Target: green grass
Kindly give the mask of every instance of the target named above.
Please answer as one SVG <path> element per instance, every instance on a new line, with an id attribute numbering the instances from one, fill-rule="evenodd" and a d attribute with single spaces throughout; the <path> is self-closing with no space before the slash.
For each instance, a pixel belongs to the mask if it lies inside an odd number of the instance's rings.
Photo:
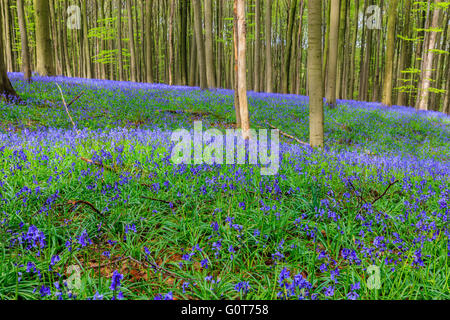
<path id="1" fill-rule="evenodd" d="M 61 104 L 57 89 L 51 82 L 37 81 L 28 86 L 17 80 L 13 83 L 28 105 L 0 105 L 0 299 L 57 299 L 55 282 L 62 284 L 69 276 L 67 268 L 73 264 L 81 267 L 81 290 L 72 290 L 79 300 L 90 298 L 97 292 L 109 299 L 119 292 L 110 290 L 112 272 L 117 269 L 124 276 L 120 289 L 126 299 L 152 299 L 157 295 L 172 292 L 175 299 L 266 299 L 289 298 L 347 299 L 352 284 L 359 282 L 361 287 L 356 291 L 361 299 L 449 299 L 449 183 L 449 118 L 429 113 L 416 113 L 400 107 L 388 110 L 366 103 L 342 102 L 337 109 L 327 110 L 326 151 L 313 151 L 283 139 L 283 159 L 278 176 L 260 176 L 259 166 L 175 166 L 170 161 L 169 130 L 181 127 L 191 128 L 193 120 L 203 120 L 206 126 L 223 128 L 233 122 L 232 95 L 228 91 L 208 92 L 154 86 L 136 88 L 105 82 L 97 85 L 61 83 L 68 100 L 84 90 L 84 94 L 70 110 L 81 133 L 74 132 Z M 253 127 L 263 127 L 267 121 L 307 141 L 307 104 L 304 97 L 250 94 L 250 108 Z M 310 289 L 297 288 L 292 295 L 278 282 L 284 268 L 290 271 L 289 284 L 296 274 L 308 281 Z M 25 236 L 31 225 L 45 234 L 45 246 L 26 248 L 34 242 Z M 367 267 L 379 266 L 381 286 L 379 290 L 369 288 Z M 84 247 L 76 240 L 85 230 L 93 242 Z M 353 250 L 357 256 L 357 261 L 343 258 L 343 249 Z M 249 282 L 248 294 L 234 289 L 239 282 Z M 334 286 L 334 296 L 326 297 L 324 293 L 329 286 Z M 49 270 L 50 261 L 56 254 L 61 259 Z M 39 294 L 42 286 L 51 288 L 51 295 Z M 423 264 L 413 264 L 420 248 Z M 331 270 L 339 270 L 336 284 L 330 275 Z M 36 272 L 26 270 L 29 262 L 35 264 Z M 65 243 L 71 240 L 73 249 L 69 251 Z M 182 255 L 194 253 L 189 262 Z M 133 224 L 136 231 L 125 231 Z M 220 240 L 220 255 L 215 253 Z M 61 296 L 68 300 L 67 289 Z M 101 254 L 110 251 L 110 258 Z M 398 182 L 387 188 L 395 178 Z M 211 226 L 217 222 L 218 231 Z"/>

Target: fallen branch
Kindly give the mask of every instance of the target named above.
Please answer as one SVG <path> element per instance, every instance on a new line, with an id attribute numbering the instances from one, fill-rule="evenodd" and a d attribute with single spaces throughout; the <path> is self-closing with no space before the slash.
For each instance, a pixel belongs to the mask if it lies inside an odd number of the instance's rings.
<path id="1" fill-rule="evenodd" d="M 146 199 L 155 201 L 162 202 L 168 204 L 175 204 L 174 202 L 160 199 L 150 197 L 142 196 L 143 199 Z"/>
<path id="2" fill-rule="evenodd" d="M 82 92 L 77 96 L 70 101 L 67 105 L 61 88 L 58 84 L 56 84 L 61 94 L 62 100 L 65 107 L 66 113 L 67 113 L 72 124 L 78 135 L 80 133 L 75 124 L 71 116 L 70 112 L 68 108 L 84 94 L 84 92 Z"/>
<path id="3" fill-rule="evenodd" d="M 102 214 L 94 205 L 87 201 L 82 200 L 78 200 L 74 201 L 75 200 L 71 200 L 67 202 L 73 206 L 68 210 L 71 211 L 72 211 L 74 207 L 80 204 L 83 204 L 89 206 L 92 210 L 96 212 L 97 214 L 102 215 Z"/>
<path id="4" fill-rule="evenodd" d="M 150 267 L 156 270 L 162 271 L 167 274 L 171 275 L 179 279 L 184 279 L 172 271 L 171 271 L 156 264 L 156 262 L 152 263 L 153 262 L 144 262 L 136 259 L 130 256 L 125 256 L 127 257 L 120 257 L 111 261 L 93 266 L 90 267 L 93 268 L 103 268 L 112 264 L 118 263 L 119 262 L 123 262 L 127 260 L 130 260 L 140 265 L 142 265 L 146 267 Z"/>
<path id="5" fill-rule="evenodd" d="M 378 197 L 372 201 L 372 205 L 386 195 L 386 194 L 390 188 L 398 182 L 398 180 L 395 180 L 395 181 L 389 184 L 389 185 L 383 193 L 383 194 Z"/>
<path id="6" fill-rule="evenodd" d="M 358 205 L 360 208 L 358 212 L 359 213 L 361 212 L 363 208 L 363 204 L 369 203 L 362 195 L 362 193 L 358 192 L 350 180 L 349 183 L 349 184 L 353 190 L 354 194 L 359 198 L 358 203 Z M 390 183 L 383 193 L 370 202 L 372 206 L 374 204 L 386 195 L 390 188 L 398 182 L 398 180 L 393 181 L 395 182 Z"/>
<path id="7" fill-rule="evenodd" d="M 282 135 L 293 140 L 294 140 L 300 144 L 308 146 L 310 146 L 310 144 L 302 141 L 299 139 L 295 137 L 284 132 L 278 128 L 269 123 L 266 122 L 270 127 L 279 131 L 281 135 Z"/>
<path id="8" fill-rule="evenodd" d="M 128 259 L 134 262 L 145 266 L 154 268 L 155 270 L 159 270 L 171 275 L 179 279 L 184 279 L 175 273 L 169 270 L 158 265 L 157 264 L 156 262 L 152 263 L 150 262 L 146 262 L 140 261 L 130 256 L 127 256 L 126 259 Z"/>
<path id="9" fill-rule="evenodd" d="M 362 194 L 356 190 L 356 189 L 350 180 L 348 181 L 350 185 L 353 190 L 355 195 L 361 200 L 361 204 L 362 203 L 368 202 L 362 197 Z"/>
<path id="10" fill-rule="evenodd" d="M 93 160 L 82 157 L 80 157 L 80 159 L 90 164 L 92 164 L 103 168 L 115 173 L 118 173 L 113 168 L 102 164 L 94 161 Z"/>

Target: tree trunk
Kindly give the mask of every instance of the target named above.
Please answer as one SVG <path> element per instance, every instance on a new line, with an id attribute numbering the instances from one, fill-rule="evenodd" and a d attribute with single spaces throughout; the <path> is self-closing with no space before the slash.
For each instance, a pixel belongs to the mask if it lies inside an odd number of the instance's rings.
<path id="1" fill-rule="evenodd" d="M 429 90 L 431 82 L 432 69 L 434 53 L 432 51 L 435 47 L 437 32 L 432 30 L 429 35 L 428 43 L 427 48 L 423 48 L 428 52 L 424 52 L 424 56 L 425 58 L 422 62 L 421 75 L 419 84 L 417 100 L 416 101 L 416 110 L 428 110 L 428 106 Z M 431 28 L 435 30 L 438 26 L 439 16 L 440 12 L 439 8 L 435 8 L 433 15 Z M 442 1 L 440 0 L 435 0 L 436 5 Z"/>
<path id="2" fill-rule="evenodd" d="M 152 33 L 153 35 L 152 20 L 153 0 L 146 0 L 146 30 L 145 34 L 146 40 L 146 80 L 149 84 L 154 82 L 153 75 L 153 40 Z"/>
<path id="3" fill-rule="evenodd" d="M 31 82 L 31 69 L 29 49 L 28 44 L 28 40 L 26 22 L 26 17 L 24 11 L 23 0 L 17 0 L 17 5 L 18 19 L 21 37 L 22 61 L 22 69 L 24 74 L 24 78 L 27 82 Z"/>
<path id="4" fill-rule="evenodd" d="M 260 29 L 261 13 L 261 0 L 255 0 L 256 4 L 255 13 L 255 38 L 254 61 L 254 85 L 253 89 L 256 93 L 260 91 L 260 83 L 261 61 L 261 33 Z"/>
<path id="5" fill-rule="evenodd" d="M 310 145 L 313 147 L 323 148 L 324 144 L 324 125 L 323 102 L 322 62 L 322 1 L 310 1 L 308 3 L 308 74 L 309 102 L 310 114 L 309 118 L 310 134 Z"/>
<path id="6" fill-rule="evenodd" d="M 265 33 L 266 47 L 265 51 L 266 63 L 266 82 L 265 86 L 266 92 L 270 93 L 273 91 L 272 78 L 272 20 L 272 0 L 266 0 L 265 3 Z"/>
<path id="7" fill-rule="evenodd" d="M 331 0 L 331 5 L 330 24 L 329 47 L 328 64 L 327 71 L 326 102 L 333 108 L 336 104 L 336 88 L 337 70 L 338 50 L 339 34 L 340 12 L 340 0 Z"/>
<path id="8" fill-rule="evenodd" d="M 68 6 L 67 4 L 67 0 L 64 0 L 64 4 L 62 7 L 62 11 L 61 15 L 62 19 L 62 25 L 61 27 L 62 35 L 61 43 L 65 43 L 68 45 L 64 45 L 62 49 L 63 49 L 64 60 L 66 65 L 66 75 L 70 77 L 74 76 L 73 75 L 69 55 L 68 46 L 69 42 L 67 30 L 67 24 L 66 11 Z"/>
<path id="9" fill-rule="evenodd" d="M 207 82 L 209 88 L 215 88 L 216 84 L 214 64 L 213 57 L 213 41 L 212 18 L 212 4 L 211 0 L 205 0 L 205 50 L 206 68 Z"/>
<path id="10" fill-rule="evenodd" d="M 117 40 L 118 60 L 118 67 L 119 81 L 124 81 L 123 64 L 122 42 L 122 24 L 121 20 L 122 16 L 122 4 L 121 0 L 117 0 L 116 2 L 116 6 L 118 11 L 118 15 L 116 28 L 117 30 Z"/>
<path id="11" fill-rule="evenodd" d="M 53 50 L 51 41 L 50 37 L 49 14 L 49 4 L 47 0 L 34 0 L 35 16 L 36 40 L 36 46 L 37 64 L 36 71 L 42 76 L 51 76 L 55 74 L 53 55 Z"/>
<path id="12" fill-rule="evenodd" d="M 354 93 L 355 79 L 354 75 L 355 71 L 356 46 L 358 33 L 359 17 L 358 18 L 359 6 L 359 0 L 356 0 L 355 7 L 355 13 L 354 22 L 353 26 L 354 30 L 352 41 L 352 48 L 350 64 L 350 70 L 349 77 L 350 75 L 349 86 L 349 93 L 350 99 L 354 99 Z"/>
<path id="13" fill-rule="evenodd" d="M 250 139 L 250 126 L 248 112 L 247 86 L 246 67 L 246 32 L 245 9 L 245 0 L 235 0 L 236 4 L 237 28 L 238 42 L 238 84 L 239 106 L 240 113 L 241 119 L 241 124 L 242 134 L 244 139 Z"/>
<path id="14" fill-rule="evenodd" d="M 63 73 L 62 71 L 62 67 L 61 62 L 58 56 L 58 49 L 59 51 L 57 36 L 57 22 L 54 5 L 54 1 L 53 0 L 49 0 L 49 7 L 50 11 L 49 20 L 51 28 L 51 38 L 53 46 L 53 54 L 55 65 L 55 71 L 57 75 L 61 75 Z"/>
<path id="15" fill-rule="evenodd" d="M 197 65 L 197 52 L 196 37 L 194 33 L 192 36 L 190 55 L 189 79 L 189 86 L 195 86 L 196 84 L 196 72 L 198 68 Z"/>
<path id="16" fill-rule="evenodd" d="M 346 28 L 347 6 L 347 0 L 341 0 L 340 3 L 340 12 L 339 14 L 340 18 L 339 27 L 339 37 L 338 43 L 342 44 L 338 48 L 336 70 L 336 85 L 335 87 L 337 100 L 341 98 L 341 88 L 343 75 L 344 53 L 347 49 L 347 43 L 345 40 Z"/>
<path id="17" fill-rule="evenodd" d="M 87 4 L 85 0 L 83 0 L 82 3 L 82 20 L 83 40 L 82 38 L 84 52 L 83 52 L 85 68 L 85 77 L 88 78 L 93 78 L 91 62 L 91 57 L 89 47 L 88 29 L 87 8 Z"/>
<path id="18" fill-rule="evenodd" d="M 130 69 L 131 81 L 133 82 L 137 82 L 136 57 L 135 47 L 134 34 L 133 17 L 131 0 L 127 0 L 126 3 L 127 7 L 128 23 L 128 36 L 129 40 L 130 60 Z"/>
<path id="19" fill-rule="evenodd" d="M 181 21 L 180 32 L 180 61 L 181 85 L 187 85 L 187 81 L 188 77 L 187 75 L 188 61 L 188 48 L 187 44 L 188 36 L 188 24 L 187 26 L 188 18 L 188 0 L 180 0 L 180 17 Z"/>
<path id="20" fill-rule="evenodd" d="M 407 56 L 408 52 L 408 49 L 410 45 L 407 40 L 402 39 L 402 46 L 400 54 L 399 69 L 398 73 L 400 77 L 402 71 L 410 65 L 407 62 L 409 57 Z M 410 22 L 410 18 L 411 0 L 406 0 L 405 7 L 405 12 L 404 10 L 406 16 L 404 25 L 404 29 L 403 36 L 407 38 L 411 35 L 409 35 L 410 26 L 409 28 Z M 406 105 L 406 93 L 400 90 L 397 96 L 397 100 L 396 104 L 401 106 Z"/>
<path id="21" fill-rule="evenodd" d="M 18 98 L 18 96 L 11 84 L 9 79 L 7 75 L 7 72 L 4 58 L 5 58 L 3 50 L 4 46 L 2 34 L 2 23 L 0 23 L 0 95 L 4 95 L 7 100 L 10 101 Z"/>
<path id="22" fill-rule="evenodd" d="M 393 65 L 395 45 L 395 33 L 396 15 L 398 0 L 389 0 L 388 23 L 388 32 L 387 36 L 385 70 L 384 79 L 383 94 L 382 103 L 387 106 L 391 106 L 392 104 L 393 75 Z"/>
<path id="23" fill-rule="evenodd" d="M 238 67 L 239 61 L 239 31 L 237 11 L 237 1 L 239 0 L 234 0 L 234 9 L 233 32 L 234 54 L 234 79 L 233 83 L 234 91 L 234 102 L 235 106 L 236 124 L 236 128 L 241 128 L 242 124 L 241 118 L 239 98 L 239 65 Z"/>
<path id="24" fill-rule="evenodd" d="M 291 65 L 290 64 L 291 60 L 292 46 L 292 42 L 294 26 L 295 16 L 297 4 L 297 0 L 291 0 L 291 3 L 289 16 L 288 27 L 286 37 L 286 45 L 284 55 L 284 60 L 283 69 L 282 76 L 283 74 L 282 81 L 282 92 L 287 94 L 289 91 L 289 77 Z"/>
<path id="25" fill-rule="evenodd" d="M 298 32 L 297 41 L 297 49 L 298 47 L 297 54 L 296 75 L 296 85 L 295 94 L 299 95 L 300 93 L 301 95 L 301 75 L 303 71 L 302 67 L 303 53 L 303 45 L 302 47 L 303 39 L 303 20 L 304 4 L 304 0 L 301 1 L 300 12 L 300 16 Z"/>
<path id="26" fill-rule="evenodd" d="M 4 9 L 5 27 L 6 27 L 4 31 L 5 32 L 5 36 L 6 44 L 5 42 L 6 67 L 8 71 L 13 72 L 14 70 L 14 63 L 13 65 L 14 60 L 12 48 L 13 37 L 12 36 L 11 29 L 12 25 L 10 9 L 10 1 L 8 0 L 4 0 Z"/>
<path id="27" fill-rule="evenodd" d="M 175 5 L 174 0 L 170 0 L 170 4 L 169 25 L 169 55 L 169 85 L 173 85 L 174 83 L 174 49 L 173 42 L 174 44 L 173 35 L 173 25 L 174 9 Z"/>
<path id="28" fill-rule="evenodd" d="M 202 17 L 202 12 L 200 0 L 193 0 L 194 10 L 194 22 L 197 50 L 197 59 L 199 68 L 200 78 L 200 86 L 202 90 L 207 88 L 206 70 L 205 53 L 205 46 L 203 38 Z"/>

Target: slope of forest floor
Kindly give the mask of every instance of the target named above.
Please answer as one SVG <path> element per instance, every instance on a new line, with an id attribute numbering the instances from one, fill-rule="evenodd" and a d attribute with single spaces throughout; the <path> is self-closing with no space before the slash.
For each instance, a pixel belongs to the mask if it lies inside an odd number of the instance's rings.
<path id="1" fill-rule="evenodd" d="M 450 117 L 434 112 L 421 112 L 398 106 L 387 108 L 375 103 L 340 101 L 336 108 L 325 110 L 325 150 L 317 151 L 282 136 L 280 170 L 276 176 L 261 176 L 259 165 L 175 165 L 170 160 L 171 148 L 170 131 L 181 128 L 192 129 L 193 120 L 203 120 L 203 128 L 232 128 L 234 123 L 233 92 L 228 90 L 201 91 L 196 88 L 68 78 L 35 78 L 32 84 L 25 83 L 20 74 L 10 74 L 13 85 L 24 100 L 23 104 L 0 104 L 0 299 L 112 299 L 377 299 L 449 299 L 450 215 Z M 270 124 L 303 141 L 308 141 L 308 98 L 300 96 L 249 92 L 249 109 L 252 128 L 267 128 Z M 69 108 L 75 129 L 66 112 L 57 84 L 61 87 L 66 103 L 78 97 Z"/>

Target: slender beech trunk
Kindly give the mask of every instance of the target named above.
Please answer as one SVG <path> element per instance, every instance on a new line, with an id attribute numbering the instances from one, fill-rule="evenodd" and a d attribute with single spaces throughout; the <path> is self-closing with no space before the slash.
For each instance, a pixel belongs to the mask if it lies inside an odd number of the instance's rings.
<path id="1" fill-rule="evenodd" d="M 246 67 L 246 31 L 245 8 L 245 0 L 235 0 L 236 4 L 237 28 L 238 42 L 238 86 L 239 104 L 239 108 L 241 119 L 241 124 L 242 134 L 244 139 L 250 139 L 250 125 L 248 111 L 247 86 Z"/>
<path id="2" fill-rule="evenodd" d="M 133 14 L 132 9 L 132 0 L 127 0 L 126 3 L 127 6 L 128 28 L 129 47 L 130 53 L 130 69 L 131 81 L 136 83 L 137 79 L 137 67 L 134 36 Z"/>
<path id="3" fill-rule="evenodd" d="M 206 89 L 208 84 L 207 83 L 206 73 L 205 50 L 205 46 L 203 38 L 202 18 L 202 14 L 201 4 L 200 0 L 193 0 L 194 18 L 194 26 L 196 39 L 197 51 L 197 59 L 199 68 L 200 78 L 200 86 L 202 90 Z"/>
<path id="4" fill-rule="evenodd" d="M 7 100 L 12 100 L 16 98 L 18 98 L 18 96 L 11 84 L 11 83 L 7 75 L 6 64 L 5 66 L 4 46 L 2 34 L 2 23 L 0 23 L 0 95 L 4 95 Z"/>
<path id="5" fill-rule="evenodd" d="M 85 0 L 82 1 L 82 20 L 83 40 L 82 38 L 84 52 L 83 52 L 85 68 L 85 77 L 88 78 L 92 78 L 93 74 L 92 75 L 91 57 L 89 48 L 88 27 L 88 18 L 87 5 L 88 5 Z"/>
<path id="6" fill-rule="evenodd" d="M 349 86 L 349 93 L 350 99 L 354 99 L 354 93 L 355 79 L 354 75 L 355 71 L 356 46 L 358 33 L 359 17 L 358 13 L 359 11 L 359 0 L 356 0 L 354 15 L 355 13 L 353 27 L 354 31 L 352 41 L 352 49 L 350 61 L 350 70 L 349 77 L 350 75 Z"/>
<path id="7" fill-rule="evenodd" d="M 303 20 L 304 4 L 304 0 L 301 1 L 300 11 L 299 26 L 298 30 L 297 45 L 298 49 L 297 54 L 296 75 L 296 85 L 295 94 L 299 95 L 300 93 L 301 95 L 301 75 L 303 71 L 302 65 L 303 55 L 303 45 L 302 47 L 303 39 Z"/>
<path id="8" fill-rule="evenodd" d="M 22 60 L 22 69 L 24 74 L 24 78 L 27 82 L 31 82 L 31 69 L 29 49 L 28 44 L 28 40 L 26 22 L 26 17 L 24 11 L 23 0 L 17 0 L 17 5 L 18 19 L 20 31 L 21 38 Z"/>
<path id="9" fill-rule="evenodd" d="M 261 16 L 261 0 L 255 0 L 256 4 L 255 13 L 255 37 L 254 60 L 254 85 L 253 89 L 256 93 L 260 91 L 260 83 L 261 61 L 261 32 L 260 28 Z"/>
<path id="10" fill-rule="evenodd" d="M 189 82 L 189 86 L 195 86 L 196 84 L 196 72 L 198 68 L 197 65 L 197 52 L 196 37 L 194 33 L 191 38 L 192 38 L 191 44 L 190 53 Z"/>
<path id="11" fill-rule="evenodd" d="M 389 0 L 388 25 L 388 29 L 386 49 L 386 56 L 384 78 L 383 94 L 382 103 L 387 106 L 392 106 L 393 75 L 393 65 L 395 45 L 395 31 L 396 15 L 398 0 Z"/>
<path id="12" fill-rule="evenodd" d="M 5 45 L 6 62 L 7 70 L 13 73 L 14 69 L 14 58 L 12 48 L 13 37 L 12 36 L 11 27 L 12 27 L 10 7 L 10 0 L 3 0 L 4 4 L 5 30 L 4 29 L 6 42 Z"/>
<path id="13" fill-rule="evenodd" d="M 324 144 L 324 124 L 323 101 L 322 63 L 322 1 L 314 1 L 308 0 L 308 76 L 309 98 L 309 105 L 310 111 L 309 116 L 310 138 L 310 145 L 313 147 L 323 148 Z"/>
<path id="14" fill-rule="evenodd" d="M 122 40 L 122 1 L 120 0 L 116 0 L 116 6 L 118 11 L 117 26 L 116 24 L 117 34 L 117 40 L 118 60 L 118 67 L 119 81 L 124 81 L 123 64 Z"/>
<path id="15" fill-rule="evenodd" d="M 34 0 L 35 17 L 36 39 L 36 46 L 37 64 L 36 71 L 42 76 L 51 76 L 55 74 L 54 62 L 52 45 L 50 36 L 49 15 L 49 4 L 47 0 Z"/>
<path id="16" fill-rule="evenodd" d="M 212 18 L 212 4 L 211 0 L 205 0 L 205 50 L 206 70 L 207 82 L 209 88 L 215 88 L 216 84 L 214 64 L 213 57 L 213 41 Z"/>
<path id="17" fill-rule="evenodd" d="M 402 48 L 400 53 L 399 70 L 398 75 L 400 76 L 397 78 L 402 78 L 401 73 L 405 68 L 409 67 L 409 63 L 407 62 L 409 57 L 407 56 L 409 49 L 410 45 L 407 40 L 402 40 Z M 410 20 L 411 12 L 410 14 L 411 4 L 411 0 L 406 0 L 405 7 L 405 21 L 403 26 L 404 28 L 403 33 L 403 37 L 408 38 L 410 34 Z M 407 93 L 400 89 L 397 96 L 397 100 L 396 104 L 402 106 L 407 104 L 406 94 Z"/>
<path id="18" fill-rule="evenodd" d="M 242 125 L 239 98 L 239 72 L 238 74 L 239 68 L 239 31 L 237 11 L 237 1 L 239 0 L 234 0 L 234 8 L 233 31 L 234 55 L 234 79 L 233 83 L 234 91 L 234 102 L 235 106 L 236 124 L 236 128 L 241 128 Z"/>
<path id="19" fill-rule="evenodd" d="M 187 75 L 188 57 L 188 48 L 187 44 L 188 36 L 188 24 L 187 26 L 188 18 L 188 0 L 180 0 L 180 18 L 181 22 L 180 29 L 180 61 L 181 85 L 187 85 L 187 81 L 188 77 Z"/>
<path id="20" fill-rule="evenodd" d="M 265 37 L 266 45 L 265 52 L 266 64 L 265 62 L 266 68 L 266 73 L 265 75 L 266 79 L 265 88 L 266 92 L 271 93 L 273 90 L 272 77 L 273 73 L 272 68 L 272 0 L 265 0 Z"/>
<path id="21" fill-rule="evenodd" d="M 173 85 L 174 83 L 174 48 L 173 43 L 174 45 L 173 32 L 173 22 L 174 14 L 175 0 L 170 0 L 170 4 L 169 25 L 169 75 L 169 85 Z"/>
<path id="22" fill-rule="evenodd" d="M 337 72 L 336 85 L 336 96 L 339 100 L 343 97 L 341 95 L 342 91 L 341 89 L 342 85 L 343 74 L 344 64 L 344 53 L 347 52 L 348 44 L 345 38 L 347 30 L 346 29 L 347 5 L 348 0 L 341 0 L 340 7 L 340 11 L 339 34 L 339 43 L 341 44 L 338 48 Z"/>
<path id="23" fill-rule="evenodd" d="M 326 102 L 333 108 L 336 104 L 336 87 L 337 71 L 338 49 L 339 36 L 340 10 L 340 0 L 331 0 L 330 28 L 329 43 L 329 51 L 328 60 L 327 75 L 326 98 Z"/>
<path id="24" fill-rule="evenodd" d="M 146 3 L 146 34 L 145 32 L 146 38 L 146 75 L 148 83 L 154 83 L 153 72 L 153 35 L 152 20 L 153 0 L 147 0 Z"/>
<path id="25" fill-rule="evenodd" d="M 431 80 L 433 61 L 434 55 L 433 51 L 432 51 L 435 47 L 437 32 L 435 31 L 430 31 L 427 47 L 423 49 L 428 51 L 424 52 L 425 59 L 422 62 L 422 66 L 417 98 L 416 103 L 416 110 L 428 110 L 429 89 L 431 85 Z M 440 11 L 437 7 L 434 10 L 431 28 L 434 30 L 438 28 L 438 24 Z M 435 6 L 442 1 L 440 0 L 435 0 Z"/>
<path id="26" fill-rule="evenodd" d="M 289 93 L 289 85 L 291 62 L 292 46 L 292 42 L 294 26 L 295 17 L 297 4 L 297 0 L 291 0 L 291 3 L 288 23 L 288 27 L 286 37 L 286 45 L 284 53 L 284 59 L 282 77 L 282 93 Z"/>

